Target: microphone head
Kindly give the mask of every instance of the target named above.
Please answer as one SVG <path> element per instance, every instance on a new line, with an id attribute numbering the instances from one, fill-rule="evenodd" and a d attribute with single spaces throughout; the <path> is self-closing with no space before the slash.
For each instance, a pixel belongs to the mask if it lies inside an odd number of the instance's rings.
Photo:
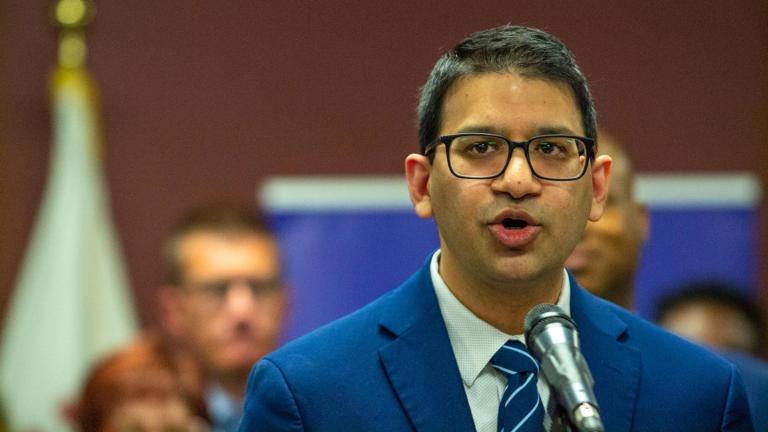
<path id="1" fill-rule="evenodd" d="M 548 324 L 556 322 L 576 330 L 576 324 L 559 306 L 547 303 L 535 305 L 528 313 L 524 321 L 524 332 L 526 344 L 531 350 L 532 344 L 531 338 Z"/>
<path id="2" fill-rule="evenodd" d="M 575 322 L 560 308 L 553 304 L 539 304 L 532 308 L 527 315 L 524 322 L 525 340 L 529 351 L 540 364 L 542 372 L 548 383 L 557 402 L 564 410 L 575 430 L 603 432 L 602 422 L 599 415 L 598 406 L 593 390 L 594 382 L 586 362 L 579 349 L 578 334 Z"/>

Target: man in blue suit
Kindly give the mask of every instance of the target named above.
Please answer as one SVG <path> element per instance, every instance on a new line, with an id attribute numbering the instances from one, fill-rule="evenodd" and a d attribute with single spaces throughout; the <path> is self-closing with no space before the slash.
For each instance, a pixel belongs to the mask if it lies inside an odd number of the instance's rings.
<path id="1" fill-rule="evenodd" d="M 578 324 L 582 352 L 594 376 L 596 396 L 606 431 L 752 431 L 742 382 L 732 365 L 584 291 L 564 268 L 564 263 L 581 236 L 587 221 L 599 219 L 606 200 L 611 164 L 609 156 L 597 156 L 595 111 L 587 83 L 568 49 L 558 39 L 542 31 L 518 26 L 504 26 L 473 34 L 439 59 L 422 91 L 418 110 L 421 153 L 407 156 L 405 168 L 409 192 L 418 216 L 435 219 L 441 246 L 414 275 L 396 289 L 354 313 L 289 344 L 257 363 L 249 379 L 241 431 L 441 431 L 554 430 L 550 413 L 541 411 L 554 399 L 545 377 L 524 371 L 500 372 L 498 360 L 503 350 L 522 338 L 524 316 L 536 304 L 555 303 Z M 530 409 L 515 394 L 503 397 L 514 384 L 521 394 L 533 391 Z M 516 374 L 529 374 L 525 382 L 512 382 Z M 516 409 L 529 414 L 515 418 L 511 412 Z"/>

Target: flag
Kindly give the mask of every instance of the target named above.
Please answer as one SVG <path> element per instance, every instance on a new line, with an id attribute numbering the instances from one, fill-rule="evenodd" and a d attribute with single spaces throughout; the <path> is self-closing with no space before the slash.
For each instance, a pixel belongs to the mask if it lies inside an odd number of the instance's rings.
<path id="1" fill-rule="evenodd" d="M 115 231 L 110 216 L 105 178 L 102 173 L 96 91 L 85 68 L 59 66 L 54 75 L 52 85 L 53 128 L 50 169 L 42 201 L 12 296 L 0 341 L 0 397 L 11 431 L 52 431 L 69 430 L 62 414 L 68 405 L 76 400 L 86 373 L 96 360 L 133 337 L 136 329 L 136 319 Z"/>

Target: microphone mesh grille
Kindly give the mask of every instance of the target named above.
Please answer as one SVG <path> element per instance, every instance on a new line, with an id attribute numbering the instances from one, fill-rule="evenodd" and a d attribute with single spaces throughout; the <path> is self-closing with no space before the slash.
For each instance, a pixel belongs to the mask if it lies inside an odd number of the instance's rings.
<path id="1" fill-rule="evenodd" d="M 524 325 L 525 332 L 528 333 L 531 329 L 540 319 L 544 317 L 543 315 L 553 316 L 557 315 L 567 317 L 564 311 L 556 305 L 547 303 L 543 303 L 535 306 L 529 311 L 525 318 Z"/>

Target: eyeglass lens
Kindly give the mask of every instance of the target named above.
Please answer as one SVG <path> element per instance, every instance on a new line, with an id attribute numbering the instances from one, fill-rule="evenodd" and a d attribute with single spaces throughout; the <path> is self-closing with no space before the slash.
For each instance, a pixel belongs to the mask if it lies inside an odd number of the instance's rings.
<path id="1" fill-rule="evenodd" d="M 222 299 L 226 296 L 230 289 L 238 284 L 246 286 L 255 298 L 263 297 L 280 290 L 280 283 L 278 279 L 274 278 L 269 279 L 249 278 L 231 278 L 229 279 L 217 279 L 190 285 L 191 293 L 199 294 L 214 299 Z"/>
<path id="2" fill-rule="evenodd" d="M 508 161 L 511 146 L 509 142 L 501 137 L 478 135 L 462 135 L 454 138 L 449 146 L 449 162 L 453 171 L 459 176 L 476 177 L 495 177 L 501 174 L 505 169 Z M 528 159 L 534 174 L 540 177 L 555 179 L 568 179 L 580 176 L 584 170 L 587 162 L 586 144 L 578 138 L 570 137 L 543 136 L 532 139 L 528 145 Z"/>

